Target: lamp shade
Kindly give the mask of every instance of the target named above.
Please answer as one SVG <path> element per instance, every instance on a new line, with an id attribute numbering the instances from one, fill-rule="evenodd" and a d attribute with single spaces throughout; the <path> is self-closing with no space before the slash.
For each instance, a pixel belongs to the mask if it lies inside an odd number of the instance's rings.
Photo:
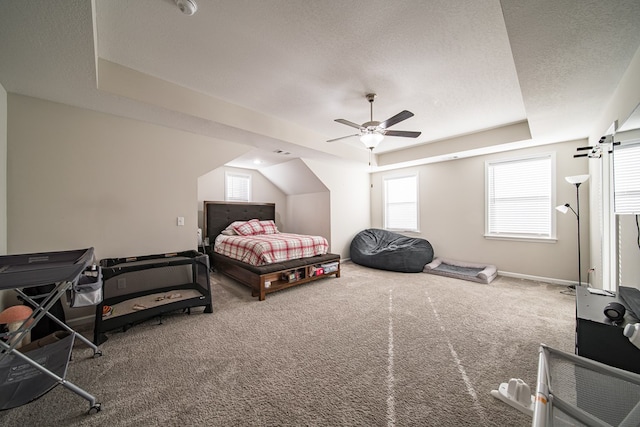
<path id="1" fill-rule="evenodd" d="M 565 214 L 568 212 L 569 208 L 568 204 L 566 204 L 564 205 L 555 206 L 557 207 L 555 209 L 564 214 Z"/>
<path id="2" fill-rule="evenodd" d="M 365 132 L 367 133 L 363 133 L 360 137 L 361 142 L 368 148 L 372 149 L 376 147 L 383 139 L 384 137 L 381 133 L 375 132 Z"/>
<path id="3" fill-rule="evenodd" d="M 565 180 L 571 184 L 579 184 L 583 183 L 588 180 L 589 176 L 588 174 L 585 174 L 581 175 L 571 176 L 565 177 Z"/>

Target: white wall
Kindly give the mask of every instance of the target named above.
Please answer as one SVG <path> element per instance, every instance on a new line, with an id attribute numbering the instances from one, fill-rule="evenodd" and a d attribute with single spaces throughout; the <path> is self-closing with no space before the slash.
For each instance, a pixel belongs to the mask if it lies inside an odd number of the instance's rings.
<path id="1" fill-rule="evenodd" d="M 325 192 L 329 190 L 327 188 L 301 159 L 297 158 L 281 163 L 266 167 L 260 169 L 260 173 L 272 182 L 286 194 L 290 195 L 316 193 Z"/>
<path id="2" fill-rule="evenodd" d="M 7 93 L 0 83 L 0 255 L 7 255 Z M 13 291 L 0 291 L 0 311 L 9 306 L 18 302 Z"/>
<path id="3" fill-rule="evenodd" d="M 322 191 L 324 192 L 293 195 L 288 196 L 287 209 L 287 227 L 284 231 L 292 233 L 324 236 L 327 240 L 331 249 L 331 224 L 329 220 L 331 217 L 330 191 Z"/>
<path id="4" fill-rule="evenodd" d="M 557 243 L 530 242 L 488 239 L 484 238 L 485 228 L 485 161 L 512 158 L 537 153 L 556 152 L 556 205 L 568 202 L 575 206 L 575 188 L 564 180 L 564 176 L 587 173 L 587 163 L 585 159 L 572 159 L 576 148 L 587 141 L 570 142 L 450 161 L 409 168 L 401 171 L 419 171 L 420 211 L 420 233 L 411 235 L 427 239 L 433 245 L 435 256 L 471 262 L 494 264 L 500 271 L 525 276 L 549 279 L 560 282 L 577 282 L 577 253 L 576 218 L 571 215 L 557 215 Z M 400 171 L 374 173 L 372 180 L 372 227 L 383 228 L 383 177 Z M 585 224 L 582 230 L 582 251 L 583 271 L 587 272 L 588 258 L 588 229 Z M 581 187 L 582 220 L 588 223 L 588 191 Z"/>
<path id="5" fill-rule="evenodd" d="M 10 253 L 25 253 L 94 247 L 97 259 L 170 252 L 196 249 L 198 216 L 197 179 L 203 174 L 246 152 L 248 147 L 146 123 L 9 93 L 8 102 L 8 249 Z M 185 226 L 177 227 L 177 216 L 185 217 Z"/>
<path id="6" fill-rule="evenodd" d="M 267 203 L 275 203 L 276 211 L 276 224 L 281 231 L 286 227 L 287 219 L 287 195 L 266 178 L 259 172 L 255 170 L 228 167 L 224 166 L 215 169 L 205 174 L 198 178 L 198 208 L 199 212 L 198 221 L 199 227 L 203 228 L 204 220 L 203 201 L 225 201 L 225 172 L 233 172 L 251 175 L 251 194 L 252 202 Z"/>
<path id="7" fill-rule="evenodd" d="M 261 169 L 261 173 L 270 180 L 287 195 L 287 219 L 281 230 L 287 232 L 301 234 L 317 235 L 326 237 L 331 249 L 331 214 L 330 191 L 326 185 L 309 167 L 302 159 L 294 159 L 289 161 Z"/>
<path id="8" fill-rule="evenodd" d="M 0 83 L 0 256 L 7 253 L 7 172 L 7 93 Z"/>
<path id="9" fill-rule="evenodd" d="M 364 168 L 338 161 L 334 162 L 321 161 L 309 159 L 302 159 L 330 191 L 330 237 L 331 247 L 330 251 L 341 255 L 342 259 L 349 259 L 349 249 L 351 241 L 358 232 L 369 227 L 371 219 L 370 212 L 370 179 L 368 171 Z"/>

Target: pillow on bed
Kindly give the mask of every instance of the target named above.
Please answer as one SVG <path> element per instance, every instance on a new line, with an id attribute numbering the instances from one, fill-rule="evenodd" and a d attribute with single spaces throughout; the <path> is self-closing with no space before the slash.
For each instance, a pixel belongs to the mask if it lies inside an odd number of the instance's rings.
<path id="1" fill-rule="evenodd" d="M 260 223 L 263 228 L 264 232 L 264 234 L 278 234 L 279 232 L 275 223 L 273 220 L 261 220 Z"/>
<path id="2" fill-rule="evenodd" d="M 220 232 L 220 234 L 228 236 L 238 235 L 234 229 L 234 227 L 239 226 L 245 223 L 245 221 L 234 221 L 234 222 L 228 225 L 225 229 Z"/>
<path id="3" fill-rule="evenodd" d="M 248 221 L 241 224 L 242 225 L 233 226 L 233 230 L 238 234 L 244 236 L 248 236 L 252 235 L 263 234 L 264 230 L 258 219 L 253 219 Z"/>

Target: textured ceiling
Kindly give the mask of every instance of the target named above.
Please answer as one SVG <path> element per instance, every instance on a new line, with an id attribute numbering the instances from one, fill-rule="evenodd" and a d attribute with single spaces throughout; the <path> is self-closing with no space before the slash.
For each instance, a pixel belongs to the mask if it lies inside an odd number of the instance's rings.
<path id="1" fill-rule="evenodd" d="M 340 117 L 360 124 L 370 119 L 365 93 L 377 92 L 373 119 L 381 121 L 407 108 L 416 115 L 392 128 L 423 132 L 418 139 L 387 137 L 375 151 L 393 154 L 401 163 L 412 158 L 411 144 L 424 144 L 464 136 L 476 150 L 471 136 L 521 123 L 528 125 L 533 145 L 587 137 L 640 44 L 640 0 L 599 1 L 541 0 L 405 0 L 300 1 L 198 0 L 198 12 L 191 17 L 180 13 L 173 0 L 65 0 L 57 1 L 0 2 L 0 81 L 7 91 L 70 104 L 252 145 L 265 151 L 252 152 L 246 161 L 261 153 L 271 163 L 298 157 L 336 156 L 366 162 L 366 152 L 355 138 L 329 144 L 325 140 L 355 133 L 353 129 L 333 121 Z M 173 84 L 172 93 L 184 93 L 184 100 L 201 93 L 218 111 L 242 109 L 244 121 L 227 121 L 222 113 L 197 113 L 161 99 L 163 95 L 130 91 L 112 76 L 101 60 L 139 72 L 136 78 Z M 292 153 L 285 157 L 271 153 L 277 149 Z M 98 89 L 99 81 L 109 83 L 110 89 Z M 492 143 L 482 143 L 490 151 Z"/>

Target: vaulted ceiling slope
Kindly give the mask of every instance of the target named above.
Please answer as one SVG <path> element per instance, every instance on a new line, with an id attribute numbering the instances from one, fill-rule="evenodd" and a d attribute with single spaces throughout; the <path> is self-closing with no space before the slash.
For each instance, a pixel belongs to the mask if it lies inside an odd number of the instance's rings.
<path id="1" fill-rule="evenodd" d="M 0 82 L 7 91 L 150 122 L 253 146 L 268 159 L 264 166 L 297 157 L 350 159 L 366 164 L 369 155 L 356 137 L 328 144 L 326 140 L 350 134 L 354 130 L 333 121 L 340 117 L 359 124 L 371 119 L 366 93 L 375 92 L 374 119 L 381 121 L 405 109 L 416 114 L 393 129 L 422 131 L 419 139 L 388 137 L 375 149 L 380 163 L 388 167 L 473 149 L 475 153 L 515 144 L 526 146 L 587 138 L 640 45 L 640 0 L 529 0 L 352 0 L 298 1 L 196 0 L 199 11 L 190 17 L 181 13 L 173 0 L 27 0 L 0 2 Z M 290 155 L 273 154 L 277 149 Z"/>

